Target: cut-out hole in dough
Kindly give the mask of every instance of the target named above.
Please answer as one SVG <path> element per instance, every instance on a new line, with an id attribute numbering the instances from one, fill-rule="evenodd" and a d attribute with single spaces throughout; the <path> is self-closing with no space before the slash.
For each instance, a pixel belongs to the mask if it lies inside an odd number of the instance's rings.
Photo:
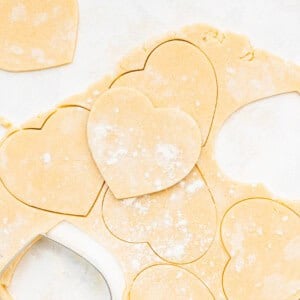
<path id="1" fill-rule="evenodd" d="M 107 288 L 109 291 L 110 299 L 123 299 L 123 295 L 126 288 L 126 283 L 123 271 L 118 261 L 110 251 L 94 240 L 87 234 L 76 227 L 67 221 L 63 221 L 57 225 L 45 234 L 39 234 L 28 242 L 23 243 L 23 248 L 17 253 L 13 252 L 14 256 L 0 272 L 0 300 L 11 299 L 10 290 L 14 286 L 12 283 L 13 277 L 17 278 L 17 287 L 18 295 L 28 295 L 28 297 L 17 298 L 22 300 L 43 299 L 56 299 L 60 300 L 75 299 L 98 299 L 100 295 L 104 295 L 100 299 L 107 300 Z M 66 291 L 62 293 L 62 296 L 57 298 L 58 292 L 52 294 L 46 289 L 46 293 L 38 297 L 37 293 L 43 290 L 39 287 L 47 284 L 48 280 L 52 288 L 62 288 Z M 78 297 L 72 297 L 72 292 L 67 292 L 70 287 L 74 289 L 81 281 L 83 285 L 79 287 Z M 64 280 L 65 283 L 56 283 L 57 280 Z M 94 289 L 90 292 L 85 292 L 86 289 Z M 87 297 L 79 297 L 87 293 Z M 99 290 L 99 284 L 104 287 Z M 22 277 L 27 283 L 23 284 Z M 35 281 L 34 278 L 39 278 L 44 277 Z M 100 275 L 96 276 L 95 270 Z M 107 285 L 102 285 L 104 280 Z"/>
<path id="2" fill-rule="evenodd" d="M 226 122 L 220 131 L 215 144 L 215 157 L 220 167 L 225 174 L 236 181 L 252 184 L 263 183 L 275 197 L 283 197 L 294 200 L 300 200 L 300 186 L 299 184 L 300 172 L 300 96 L 296 93 L 280 94 L 248 105 L 242 108 L 231 116 Z"/>
<path id="3" fill-rule="evenodd" d="M 89 299 L 101 299 L 106 300 L 111 299 L 109 289 L 103 277 L 94 267 L 81 257 L 59 244 L 45 238 L 43 238 L 35 243 L 29 251 L 25 255 L 20 262 L 13 277 L 9 290 L 14 300 L 37 300 L 44 299 L 55 300 L 70 299 L 74 300 Z"/>

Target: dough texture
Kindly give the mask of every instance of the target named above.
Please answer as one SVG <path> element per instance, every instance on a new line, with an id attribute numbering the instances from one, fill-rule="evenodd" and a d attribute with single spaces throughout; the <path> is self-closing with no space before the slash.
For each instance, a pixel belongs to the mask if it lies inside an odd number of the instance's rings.
<path id="1" fill-rule="evenodd" d="M 205 25 L 193 25 L 148 43 L 132 52 L 121 61 L 115 74 L 96 83 L 85 92 L 67 99 L 57 108 L 26 123 L 20 130 L 10 129 L 0 146 L 0 295 L 7 293 L 8 279 L 13 273 L 15 260 L 24 250 L 24 245 L 42 233 L 47 232 L 62 221 L 71 222 L 108 249 L 121 263 L 128 285 L 123 299 L 137 300 L 152 299 L 242 299 L 297 300 L 300 296 L 299 226 L 300 198 L 287 199 L 280 194 L 273 193 L 258 179 L 255 185 L 225 176 L 216 159 L 216 140 L 225 123 L 235 112 L 252 103 L 277 95 L 300 91 L 300 68 L 269 53 L 252 47 L 247 38 L 231 33 L 224 33 Z M 288 174 L 277 174 L 279 179 Z"/>

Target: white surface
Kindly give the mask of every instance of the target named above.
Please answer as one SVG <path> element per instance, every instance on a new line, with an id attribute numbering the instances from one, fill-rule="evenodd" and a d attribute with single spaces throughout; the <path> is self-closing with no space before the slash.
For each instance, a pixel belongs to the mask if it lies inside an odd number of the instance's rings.
<path id="1" fill-rule="evenodd" d="M 90 238 L 88 235 L 82 232 L 78 229 L 72 225 L 66 222 L 62 222 L 48 233 L 47 236 L 52 239 L 65 246 L 71 249 L 86 259 L 96 267 L 101 273 L 106 280 L 109 287 L 110 287 L 112 300 L 121 300 L 125 289 L 125 278 L 122 270 L 117 260 L 103 247 Z M 106 300 L 107 298 L 102 299 Z"/>
<path id="2" fill-rule="evenodd" d="M 225 174 L 234 180 L 252 184 L 263 183 L 274 195 L 274 197 L 279 196 L 295 201 L 300 201 L 300 186 L 299 182 L 300 174 L 300 96 L 296 93 L 290 93 L 268 98 L 251 104 L 234 113 L 225 123 L 219 133 L 215 147 L 215 157 L 219 165 Z"/>
<path id="3" fill-rule="evenodd" d="M 300 40 L 299 36 L 300 20 L 300 0 L 234 0 L 230 1 L 214 0 L 153 0 L 149 1 L 131 0 L 79 0 L 80 12 L 80 23 L 78 43 L 74 62 L 68 66 L 42 71 L 27 73 L 8 73 L 0 70 L 0 115 L 10 120 L 17 125 L 31 117 L 54 106 L 65 98 L 85 90 L 90 85 L 107 73 L 112 72 L 120 58 L 134 47 L 139 46 L 149 39 L 177 29 L 188 24 L 199 23 L 206 23 L 225 31 L 231 31 L 247 35 L 255 47 L 263 48 L 290 60 L 300 63 Z M 51 257 L 64 257 L 64 263 L 69 271 L 69 264 L 73 259 L 63 254 L 63 250 L 58 249 L 53 252 L 46 244 L 41 244 L 35 251 L 41 254 L 38 259 L 30 259 L 20 268 L 19 279 L 19 284 L 15 281 L 16 294 L 24 283 L 24 278 L 30 273 L 29 281 L 37 278 L 46 285 L 47 277 L 41 277 L 41 272 L 46 275 L 52 270 Z M 82 299 L 90 299 L 94 291 L 88 290 Z M 72 285 L 66 286 L 65 280 L 58 283 L 66 287 L 66 293 L 72 289 Z M 70 270 L 76 270 L 76 264 L 71 263 Z M 53 279 L 49 278 L 49 285 L 53 284 Z M 15 299 L 27 300 L 23 297 Z M 67 297 L 63 300 L 75 299 Z M 94 281 L 85 281 L 89 284 Z M 30 296 L 30 300 L 35 298 Z"/>
<path id="4" fill-rule="evenodd" d="M 0 70 L 0 114 L 15 123 L 19 124 L 34 115 L 51 108 L 65 98 L 84 90 L 90 85 L 101 78 L 105 74 L 112 71 L 122 56 L 135 46 L 139 46 L 149 39 L 189 24 L 198 23 L 207 23 L 223 30 L 227 30 L 248 35 L 255 47 L 261 47 L 281 56 L 299 63 L 300 59 L 299 49 L 300 45 L 299 31 L 300 25 L 300 0 L 234 0 L 230 1 L 214 0 L 154 0 L 150 1 L 130 0 L 78 0 L 80 11 L 80 24 L 78 42 L 74 63 L 58 68 L 28 73 L 8 73 Z"/>
<path id="5" fill-rule="evenodd" d="M 122 271 L 116 259 L 102 247 L 74 226 L 66 222 L 62 222 L 47 234 L 50 239 L 43 238 L 36 243 L 32 247 L 23 258 L 17 268 L 10 286 L 9 290 L 12 295 L 14 300 L 39 300 L 43 299 L 52 300 L 80 300 L 84 299 L 121 300 L 125 287 L 125 279 Z"/>
<path id="6" fill-rule="evenodd" d="M 46 239 L 42 239 L 35 244 L 25 256 L 17 269 L 9 290 L 14 300 L 39 300 L 43 299 L 54 300 L 78 300 L 87 299 L 91 300 L 106 299 L 110 299 L 108 288 L 104 280 L 94 268 L 83 259 L 56 243 Z"/>

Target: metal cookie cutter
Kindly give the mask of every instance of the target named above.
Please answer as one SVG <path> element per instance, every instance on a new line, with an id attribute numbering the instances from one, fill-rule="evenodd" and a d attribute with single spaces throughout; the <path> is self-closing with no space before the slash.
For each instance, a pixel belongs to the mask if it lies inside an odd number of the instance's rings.
<path id="1" fill-rule="evenodd" d="M 120 300 L 124 298 L 124 295 L 126 286 L 124 274 L 116 258 L 103 247 L 96 242 L 87 235 L 72 225 L 66 222 L 62 222 L 47 233 L 39 235 L 25 245 L 23 249 L 15 255 L 12 259 L 0 273 L 0 300 L 13 300 L 13 299 L 8 290 L 16 269 L 19 263 L 32 246 L 41 239 L 44 238 L 61 246 L 74 253 L 94 267 L 97 272 L 103 277 L 109 290 L 110 297 L 109 300 Z M 68 235 L 66 239 L 66 229 Z"/>

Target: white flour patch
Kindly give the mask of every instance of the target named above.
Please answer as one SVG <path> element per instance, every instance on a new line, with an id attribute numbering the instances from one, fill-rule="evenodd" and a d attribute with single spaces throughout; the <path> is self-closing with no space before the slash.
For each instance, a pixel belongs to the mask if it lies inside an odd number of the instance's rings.
<path id="1" fill-rule="evenodd" d="M 118 163 L 118 162 L 129 154 L 128 150 L 126 146 L 128 142 L 128 138 L 120 131 L 118 127 L 110 124 L 100 124 L 93 127 L 92 135 L 90 140 L 92 146 L 95 150 L 95 154 L 98 160 L 104 161 L 108 165 L 114 165 Z"/>
<path id="2" fill-rule="evenodd" d="M 108 157 L 106 161 L 106 164 L 109 165 L 113 165 L 119 162 L 119 161 L 122 157 L 126 156 L 128 152 L 127 149 L 121 148 L 113 152 L 114 151 L 109 151 Z"/>
<path id="3" fill-rule="evenodd" d="M 173 161 L 177 160 L 179 155 L 179 151 L 177 147 L 171 144 L 158 144 L 156 147 L 156 152 L 158 156 L 158 159 L 169 161 Z"/>
<path id="4" fill-rule="evenodd" d="M 241 272 L 244 267 L 244 261 L 242 257 L 237 257 L 235 263 L 235 270 L 239 273 Z"/>
<path id="5" fill-rule="evenodd" d="M 44 153 L 42 157 L 43 162 L 46 164 L 47 164 L 51 163 L 52 159 L 52 157 L 50 153 Z"/>
<path id="6" fill-rule="evenodd" d="M 163 170 L 169 177 L 170 179 L 174 178 L 177 170 L 178 169 L 183 166 L 182 165 L 182 157 L 181 152 L 178 148 L 177 146 L 170 144 L 165 144 L 161 143 L 156 145 L 155 154 L 155 158 L 156 162 Z"/>
<path id="7" fill-rule="evenodd" d="M 100 141 L 105 138 L 111 133 L 115 132 L 116 131 L 116 127 L 112 125 L 108 124 L 99 124 L 101 125 L 93 126 L 93 135 L 94 139 L 93 139 L 95 144 L 99 141 Z"/>
<path id="8" fill-rule="evenodd" d="M 237 225 L 234 228 L 234 229 L 230 235 L 230 243 L 231 249 L 230 253 L 232 257 L 244 251 L 244 246 L 243 244 L 245 239 L 243 232 L 243 228 Z"/>
<path id="9" fill-rule="evenodd" d="M 198 179 L 187 185 L 186 190 L 189 193 L 194 193 L 199 190 L 203 188 L 204 186 L 204 182 L 202 180 Z"/>
<path id="10" fill-rule="evenodd" d="M 149 199 L 147 198 L 149 197 L 145 196 L 141 198 L 130 198 L 122 200 L 120 200 L 121 204 L 126 207 L 131 207 L 135 209 L 140 215 L 146 215 L 151 205 L 151 201 L 147 201 Z M 143 200 L 147 200 L 145 201 Z"/>
<path id="11" fill-rule="evenodd" d="M 185 246 L 183 245 L 177 244 L 172 247 L 168 248 L 165 253 L 165 255 L 169 258 L 174 259 L 178 259 L 182 258 L 185 253 Z"/>

